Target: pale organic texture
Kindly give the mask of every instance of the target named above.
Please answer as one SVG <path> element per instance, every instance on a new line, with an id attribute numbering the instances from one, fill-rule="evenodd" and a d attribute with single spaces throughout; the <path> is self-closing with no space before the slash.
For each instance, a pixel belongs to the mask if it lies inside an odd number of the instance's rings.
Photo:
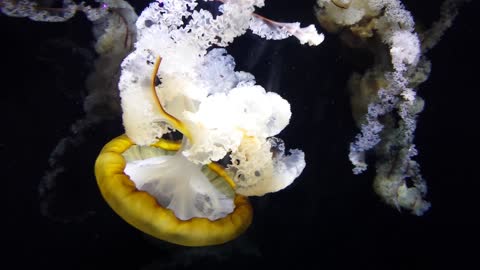
<path id="1" fill-rule="evenodd" d="M 422 56 L 420 41 L 414 30 L 414 19 L 399 0 L 352 0 L 348 6 L 334 4 L 341 1 L 318 0 L 317 18 L 332 31 L 338 31 L 343 28 L 349 29 L 353 38 L 368 39 L 376 35 L 376 40 L 369 40 L 364 44 L 375 43 L 384 43 L 372 47 L 376 60 L 374 66 L 362 75 L 354 74 L 350 80 L 352 111 L 357 124 L 362 129 L 350 146 L 349 159 L 354 166 L 353 171 L 357 175 L 367 169 L 366 152 L 374 148 L 377 158 L 376 167 L 377 171 L 374 183 L 375 191 L 390 205 L 411 210 L 413 214 L 421 215 L 430 207 L 430 203 L 424 200 L 427 190 L 425 182 L 420 173 L 419 165 L 411 159 L 417 154 L 413 140 L 417 115 L 423 109 L 423 100 L 417 96 L 414 87 L 427 79 L 430 66 Z M 406 180 L 412 180 L 413 186 L 406 188 Z M 396 112 L 398 120 L 393 116 Z"/>
<path id="2" fill-rule="evenodd" d="M 185 157 L 179 153 L 173 154 L 161 153 L 160 149 L 152 147 L 143 147 L 135 146 L 140 149 L 139 156 L 128 161 L 124 171 L 135 184 L 138 189 L 145 191 L 154 196 L 159 204 L 173 211 L 178 218 L 182 220 L 187 220 L 194 217 L 207 218 L 211 220 L 216 220 L 224 217 L 233 211 L 234 207 L 234 193 L 225 181 L 221 179 L 216 179 L 217 186 L 215 186 L 212 181 L 219 177 L 212 172 L 208 174 L 215 176 L 210 179 L 206 176 L 208 168 L 202 169 L 202 166 L 191 163 Z M 130 149 L 123 153 L 127 158 L 130 154 Z M 228 186 L 221 189 L 218 186 Z"/>
<path id="3" fill-rule="evenodd" d="M 412 159 L 418 154 L 413 142 L 418 114 L 423 110 L 424 102 L 417 94 L 416 89 L 418 85 L 427 80 L 431 67 L 430 63 L 423 54 L 437 43 L 443 33 L 451 24 L 458 11 L 458 6 L 468 1 L 464 0 L 447 0 L 442 4 L 440 20 L 423 33 L 416 34 L 414 19 L 399 0 L 362 0 L 340 1 L 318 0 L 317 16 L 321 24 L 331 31 L 338 32 L 343 29 L 348 29 L 342 33 L 349 35 L 351 40 L 363 39 L 363 46 L 370 46 L 369 50 L 375 54 L 375 64 L 362 75 L 356 73 L 350 78 L 351 101 L 354 118 L 361 131 L 350 145 L 349 159 L 354 166 L 353 170 L 355 174 L 361 173 L 367 169 L 366 152 L 374 149 L 376 157 L 376 175 L 374 181 L 375 190 L 385 202 L 399 209 L 406 208 L 416 215 L 422 215 L 431 205 L 424 198 L 427 192 L 427 185 L 420 172 L 420 165 Z M 412 186 L 406 186 L 409 181 Z"/>
<path id="4" fill-rule="evenodd" d="M 186 121 L 195 131 L 193 139 L 195 142 L 191 148 L 185 151 L 185 155 L 194 160 L 204 163 L 210 160 L 217 160 L 223 157 L 227 154 L 228 149 L 237 149 L 245 135 L 264 139 L 268 137 L 276 135 L 288 124 L 291 114 L 290 109 L 290 105 L 276 93 L 267 92 L 260 86 L 255 86 L 245 86 L 232 89 L 228 94 L 220 93 L 213 95 L 206 99 L 200 105 L 196 113 L 186 113 Z M 201 158 L 208 152 L 207 159 Z"/>
<path id="5" fill-rule="evenodd" d="M 226 46 L 236 37 L 243 34 L 249 27 L 255 33 L 268 39 L 281 39 L 294 35 L 302 42 L 317 46 L 323 39 L 323 35 L 317 33 L 313 25 L 301 29 L 300 23 L 279 23 L 260 17 L 253 13 L 255 6 L 262 6 L 264 1 L 223 1 L 219 8 L 220 13 L 214 17 L 211 12 L 203 9 L 195 10 L 196 1 L 171 1 L 153 2 L 141 15 L 137 21 L 138 39 L 134 51 L 122 62 L 122 73 L 119 85 L 122 100 L 123 118 L 126 134 L 138 145 L 149 145 L 178 127 L 161 113 L 150 90 L 153 65 L 157 57 L 163 57 L 157 76 L 156 94 L 167 112 L 180 121 L 189 131 L 189 140 L 185 140 L 179 155 L 194 166 L 204 165 L 228 156 L 237 158 L 242 163 L 229 165 L 229 171 L 236 176 L 232 179 L 238 186 L 238 193 L 248 195 L 261 195 L 283 189 L 299 176 L 305 165 L 303 152 L 296 150 L 287 155 L 282 147 L 277 147 L 274 156 L 270 137 L 277 135 L 288 125 L 291 115 L 290 104 L 276 93 L 266 92 L 264 88 L 255 84 L 254 76 L 246 72 L 235 71 L 235 62 L 225 49 L 219 48 L 210 49 L 211 45 Z M 176 164 L 178 177 L 185 177 L 184 172 Z M 157 160 L 156 165 L 170 163 L 173 159 L 168 162 Z M 187 23 L 181 20 L 182 16 L 189 19 Z M 254 141 L 255 147 L 248 146 Z"/>
<path id="6" fill-rule="evenodd" d="M 272 138 L 266 141 L 260 141 L 254 138 L 245 138 L 237 151 L 231 155 L 233 163 L 230 167 L 234 174 L 234 180 L 238 186 L 237 193 L 247 196 L 260 196 L 266 193 L 279 191 L 292 183 L 298 177 L 305 167 L 304 153 L 299 150 L 291 150 L 289 155 L 285 155 L 283 142 L 279 139 Z"/>
<path id="7" fill-rule="evenodd" d="M 318 45 L 324 41 L 324 35 L 317 32 L 314 25 L 310 25 L 301 29 L 300 23 L 280 23 L 269 20 L 258 16 L 254 16 L 251 20 L 249 27 L 252 32 L 264 38 L 277 40 L 280 39 L 284 39 L 290 36 L 295 36 L 299 40 L 302 45 L 306 43 L 309 45 L 314 46 Z"/>

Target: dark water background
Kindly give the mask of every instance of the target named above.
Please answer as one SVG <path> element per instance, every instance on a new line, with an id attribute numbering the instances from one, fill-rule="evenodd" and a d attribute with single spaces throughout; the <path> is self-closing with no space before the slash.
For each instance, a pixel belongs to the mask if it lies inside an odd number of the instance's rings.
<path id="1" fill-rule="evenodd" d="M 478 267 L 479 190 L 478 163 L 478 51 L 478 23 L 475 18 L 479 5 L 474 1 L 464 8 L 442 40 L 428 55 L 432 62 L 432 72 L 429 80 L 420 86 L 419 93 L 426 101 L 426 108 L 420 116 L 415 140 L 423 175 L 428 181 L 431 210 L 421 217 L 399 212 L 382 203 L 372 190 L 373 166 L 363 175 L 353 177 L 348 159 L 348 146 L 357 131 L 353 123 L 345 84 L 351 72 L 366 67 L 356 53 L 343 46 L 336 36 L 327 34 L 324 43 L 315 48 L 300 45 L 292 38 L 282 41 L 266 41 L 250 34 L 237 39 L 228 49 L 237 61 L 237 70 L 250 71 L 267 90 L 276 91 L 291 103 L 293 115 L 290 125 L 280 134 L 290 148 L 301 148 L 306 154 L 307 166 L 300 178 L 285 190 L 251 200 L 254 207 L 254 221 L 246 233 L 238 239 L 224 245 L 205 248 L 185 248 L 150 239 L 117 216 L 102 199 L 93 176 L 93 165 L 98 152 L 107 141 L 123 132 L 120 116 L 88 130 L 86 142 L 69 150 L 61 163 L 68 169 L 57 180 L 57 185 L 48 196 L 39 198 L 38 186 L 48 166 L 49 154 L 59 139 L 70 134 L 69 126 L 83 115 L 82 102 L 87 93 L 84 84 L 95 57 L 92 45 L 91 24 L 80 14 L 66 23 L 42 23 L 0 15 L 0 33 L 2 46 L 1 69 L 0 113 L 1 117 L 0 151 L 3 176 L 2 211 L 3 257 L 21 270 L 30 265 L 42 269 L 197 269 L 266 268 L 275 267 L 301 269 L 432 269 L 443 266 L 461 269 Z M 318 24 L 313 14 L 314 1 L 290 1 L 270 0 L 260 13 L 276 20 Z M 429 25 L 439 14 L 439 1 L 410 1 L 404 2 L 419 24 Z M 45 204 L 52 215 L 49 219 L 40 213 Z M 148 1 L 135 1 L 139 13 Z"/>

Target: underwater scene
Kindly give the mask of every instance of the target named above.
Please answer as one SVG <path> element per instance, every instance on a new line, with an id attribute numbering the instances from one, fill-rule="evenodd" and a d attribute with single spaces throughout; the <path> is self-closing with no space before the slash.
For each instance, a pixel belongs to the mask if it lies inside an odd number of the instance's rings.
<path id="1" fill-rule="evenodd" d="M 290 269 L 436 269 L 440 267 L 463 268 L 475 266 L 479 236 L 477 162 L 477 95 L 476 68 L 478 23 L 473 19 L 480 6 L 473 0 L 143 0 L 0 0 L 0 28 L 4 53 L 0 104 L 3 126 L 0 145 L 5 184 L 4 203 L 5 264 L 18 268 L 65 269 L 220 269 L 271 268 Z"/>

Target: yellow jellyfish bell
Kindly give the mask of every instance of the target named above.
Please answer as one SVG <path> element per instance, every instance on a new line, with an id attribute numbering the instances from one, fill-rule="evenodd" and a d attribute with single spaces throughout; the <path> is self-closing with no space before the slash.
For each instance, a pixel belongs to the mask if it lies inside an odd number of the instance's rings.
<path id="1" fill-rule="evenodd" d="M 95 163 L 95 174 L 99 188 L 104 198 L 114 211 L 130 224 L 145 233 L 165 241 L 186 246 L 206 246 L 224 243 L 236 238 L 246 230 L 251 223 L 253 214 L 252 208 L 247 198 L 238 194 L 234 194 L 234 210 L 224 217 L 213 221 L 207 218 L 194 217 L 187 220 L 180 220 L 173 211 L 159 204 L 154 196 L 145 191 L 137 189 L 135 184 L 124 171 L 127 163 L 123 154 L 130 148 L 135 145 L 125 134 L 112 140 L 103 147 Z M 166 112 L 163 108 L 156 94 L 154 81 L 162 58 L 158 57 L 156 62 L 151 82 L 151 86 L 154 98 L 160 111 L 173 126 L 191 140 L 191 134 L 181 121 Z M 230 187 L 234 188 L 234 183 L 220 165 L 211 163 L 206 166 L 210 172 L 216 174 L 216 178 L 222 178 Z M 180 149 L 180 143 L 162 139 L 151 146 L 166 151 L 176 151 Z"/>

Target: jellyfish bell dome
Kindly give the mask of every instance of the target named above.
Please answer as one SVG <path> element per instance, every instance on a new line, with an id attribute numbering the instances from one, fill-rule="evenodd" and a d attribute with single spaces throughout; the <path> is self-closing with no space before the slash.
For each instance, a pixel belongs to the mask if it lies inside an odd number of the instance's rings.
<path id="1" fill-rule="evenodd" d="M 251 223 L 253 214 L 252 208 L 247 198 L 239 194 L 235 194 L 227 182 L 222 179 L 222 172 L 218 165 L 215 171 L 206 166 L 196 165 L 187 161 L 182 161 L 181 155 L 171 150 L 176 148 L 177 143 L 168 141 L 142 150 L 129 139 L 125 134 L 112 140 L 104 146 L 97 159 L 95 166 L 95 173 L 100 191 L 107 202 L 117 214 L 134 227 L 150 235 L 165 241 L 186 246 L 204 246 L 225 243 L 237 237 L 245 231 Z M 150 181 L 151 185 L 147 185 L 140 183 L 150 180 L 145 174 L 145 170 L 137 171 L 135 167 L 148 167 L 148 161 L 152 170 L 154 162 L 162 164 L 154 169 L 165 169 L 165 173 L 160 175 L 160 181 Z M 173 184 L 176 180 L 175 192 L 156 194 L 147 186 L 158 185 L 163 186 L 163 191 L 169 190 L 169 184 Z M 136 177 L 136 183 L 125 171 Z M 153 153 L 157 157 L 147 158 Z"/>

